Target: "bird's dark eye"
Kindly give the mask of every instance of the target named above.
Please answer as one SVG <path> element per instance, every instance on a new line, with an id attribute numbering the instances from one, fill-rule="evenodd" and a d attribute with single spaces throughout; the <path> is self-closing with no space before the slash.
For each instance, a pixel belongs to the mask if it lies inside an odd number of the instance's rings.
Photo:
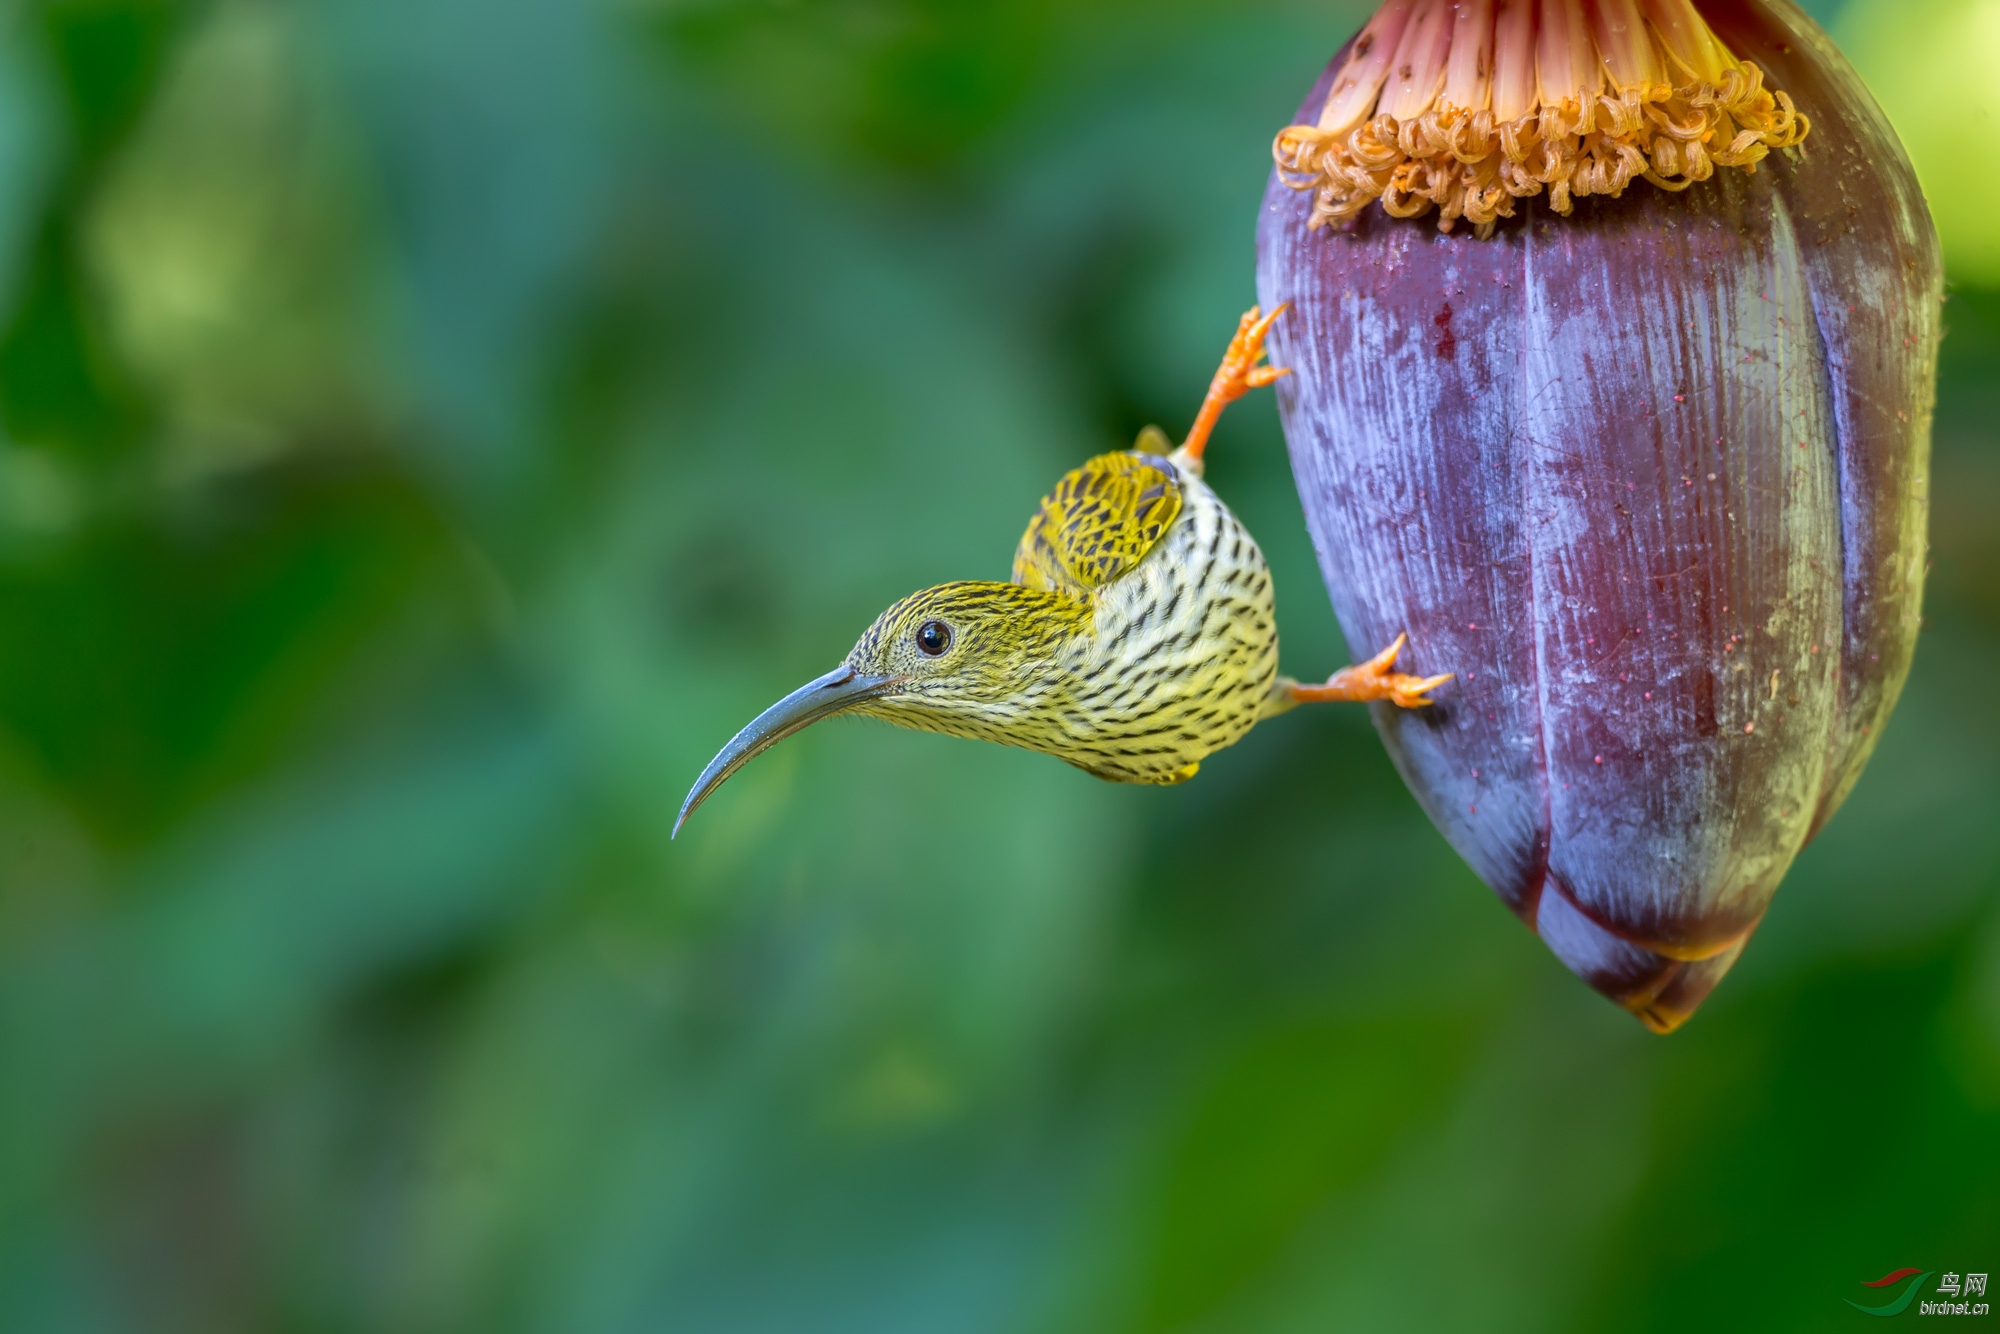
<path id="1" fill-rule="evenodd" d="M 940 656 L 950 647 L 952 639 L 952 629 L 944 622 L 937 620 L 930 620 L 921 624 L 915 635 L 917 645 L 922 652 L 929 656 Z"/>

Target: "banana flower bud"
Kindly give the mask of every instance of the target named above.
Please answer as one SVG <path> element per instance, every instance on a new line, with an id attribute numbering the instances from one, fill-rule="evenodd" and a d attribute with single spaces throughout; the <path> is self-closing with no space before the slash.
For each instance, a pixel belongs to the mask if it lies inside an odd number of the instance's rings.
<path id="1" fill-rule="evenodd" d="M 1912 659 L 1924 569 L 1928 446 L 1940 325 L 1941 257 L 1913 172 L 1884 116 L 1826 36 L 1789 0 L 1390 0 L 1334 59 L 1278 141 L 1258 233 L 1259 301 L 1293 306 L 1271 334 L 1281 413 L 1304 510 L 1345 636 L 1358 645 L 1411 635 L 1403 670 L 1458 675 L 1430 710 L 1375 710 L 1390 755 L 1430 816 L 1475 870 L 1572 971 L 1663 1033 L 1688 1017 L 1738 957 L 1794 857 L 1851 789 L 1896 699 Z"/>

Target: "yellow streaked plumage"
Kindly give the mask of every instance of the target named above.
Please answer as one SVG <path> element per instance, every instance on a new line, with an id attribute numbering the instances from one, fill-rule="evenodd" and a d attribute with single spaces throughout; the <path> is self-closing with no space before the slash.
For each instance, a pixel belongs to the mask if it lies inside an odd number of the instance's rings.
<path id="1" fill-rule="evenodd" d="M 1149 426 L 1134 450 L 1101 455 L 1064 475 L 1042 500 L 1020 540 L 1010 583 L 970 581 L 943 584 L 908 596 L 881 613 L 840 667 L 788 696 L 748 726 L 712 761 L 682 807 L 681 822 L 720 783 L 765 747 L 832 712 L 859 712 L 903 726 L 1019 746 L 1049 754 L 1111 781 L 1160 784 L 1185 781 L 1208 755 L 1235 742 L 1261 719 L 1308 700 L 1383 700 L 1418 708 L 1447 677 L 1416 678 L 1391 671 L 1402 639 L 1367 663 L 1338 672 L 1323 685 L 1302 685 L 1278 674 L 1278 642 L 1270 572 L 1253 537 L 1202 479 L 1201 453 L 1225 403 L 1285 373 L 1257 363 L 1273 316 L 1245 315 L 1185 443 L 1168 454 L 1166 436 Z"/>
<path id="2" fill-rule="evenodd" d="M 1168 448 L 1164 434 L 1149 426 L 1133 451 L 1102 455 L 1065 475 L 1041 502 L 1022 537 L 1014 561 L 1013 582 L 1031 587 L 1078 592 L 1112 581 L 1128 571 L 1153 548 L 1181 512 L 1182 502 L 1176 469 L 1163 457 Z"/>

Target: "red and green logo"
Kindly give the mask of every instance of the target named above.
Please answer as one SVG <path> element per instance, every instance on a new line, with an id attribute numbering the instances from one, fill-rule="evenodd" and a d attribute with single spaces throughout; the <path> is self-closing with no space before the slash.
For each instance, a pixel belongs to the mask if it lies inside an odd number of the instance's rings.
<path id="1" fill-rule="evenodd" d="M 1886 1289 L 1908 1280 L 1900 1295 L 1884 1305 L 1865 1305 L 1847 1298 L 1849 1305 L 1862 1312 L 1874 1316 L 1887 1317 L 1900 1315 L 1910 1307 L 1923 1283 L 1934 1271 L 1921 1271 L 1915 1268 L 1900 1268 L 1874 1281 L 1864 1283 L 1863 1287 Z"/>

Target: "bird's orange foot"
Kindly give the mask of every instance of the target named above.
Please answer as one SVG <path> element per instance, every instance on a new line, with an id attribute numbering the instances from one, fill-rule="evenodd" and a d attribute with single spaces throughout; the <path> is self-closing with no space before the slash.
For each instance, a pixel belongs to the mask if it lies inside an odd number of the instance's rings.
<path id="1" fill-rule="evenodd" d="M 1389 700 L 1404 708 L 1417 708 L 1433 704 L 1427 693 L 1452 679 L 1453 673 L 1424 678 L 1398 673 L 1391 670 L 1408 637 L 1400 634 L 1392 645 L 1365 663 L 1340 669 L 1322 685 L 1293 684 L 1289 689 L 1294 702 L 1356 701 Z"/>
<path id="2" fill-rule="evenodd" d="M 1265 386 L 1290 373 L 1289 369 L 1262 364 L 1265 339 L 1272 324 L 1290 305 L 1286 301 L 1264 316 L 1255 305 L 1241 317 L 1238 328 L 1212 380 L 1197 418 L 1179 452 L 1189 462 L 1198 467 L 1210 434 L 1223 408 L 1252 389 Z"/>
<path id="3" fill-rule="evenodd" d="M 1259 307 L 1254 306 L 1240 318 L 1239 326 L 1212 381 L 1209 393 L 1228 402 L 1240 397 L 1251 389 L 1266 386 L 1289 372 L 1289 368 L 1280 368 L 1261 363 L 1265 355 L 1264 343 L 1272 324 L 1288 309 L 1290 303 L 1286 302 L 1273 309 L 1269 315 L 1262 315 Z"/>

